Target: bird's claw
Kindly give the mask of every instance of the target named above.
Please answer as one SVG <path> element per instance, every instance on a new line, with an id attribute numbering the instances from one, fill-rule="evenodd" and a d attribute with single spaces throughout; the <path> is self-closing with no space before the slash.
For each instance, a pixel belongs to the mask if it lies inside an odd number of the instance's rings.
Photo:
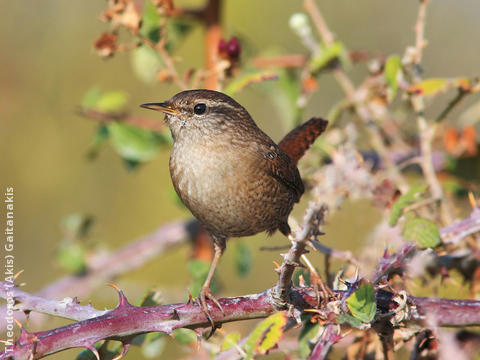
<path id="1" fill-rule="evenodd" d="M 214 333 L 217 328 L 220 328 L 220 326 L 215 324 L 211 316 L 207 303 L 207 299 L 211 300 L 215 305 L 221 311 L 223 315 L 226 315 L 220 303 L 212 293 L 209 287 L 203 287 L 198 297 L 199 303 L 210 324 L 212 328 L 207 338 L 207 339 L 211 337 Z"/>

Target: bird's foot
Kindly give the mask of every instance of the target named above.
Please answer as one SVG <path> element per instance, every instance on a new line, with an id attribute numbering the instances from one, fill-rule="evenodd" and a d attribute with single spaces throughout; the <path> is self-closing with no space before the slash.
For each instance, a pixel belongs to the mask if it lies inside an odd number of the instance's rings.
<path id="1" fill-rule="evenodd" d="M 207 337 L 207 339 L 211 337 L 214 333 L 217 328 L 220 328 L 220 326 L 216 325 L 211 316 L 207 303 L 207 299 L 211 300 L 215 305 L 221 311 L 223 315 L 225 315 L 224 311 L 221 305 L 214 295 L 211 292 L 210 288 L 208 287 L 203 287 L 201 291 L 200 292 L 198 299 L 199 299 L 199 303 L 208 320 L 211 325 L 212 329 Z"/>

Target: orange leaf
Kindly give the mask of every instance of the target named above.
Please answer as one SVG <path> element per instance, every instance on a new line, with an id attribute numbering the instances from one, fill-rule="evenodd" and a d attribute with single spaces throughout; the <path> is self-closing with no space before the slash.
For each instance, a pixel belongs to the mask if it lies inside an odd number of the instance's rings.
<path id="1" fill-rule="evenodd" d="M 458 131 L 454 128 L 448 128 L 445 133 L 444 136 L 443 140 L 445 148 L 448 153 L 453 154 L 459 142 L 458 136 L 459 138 Z"/>
<path id="2" fill-rule="evenodd" d="M 475 128 L 470 125 L 465 127 L 463 131 L 461 140 L 463 143 L 465 147 L 466 155 L 471 156 L 473 156 L 477 154 L 476 133 Z"/>

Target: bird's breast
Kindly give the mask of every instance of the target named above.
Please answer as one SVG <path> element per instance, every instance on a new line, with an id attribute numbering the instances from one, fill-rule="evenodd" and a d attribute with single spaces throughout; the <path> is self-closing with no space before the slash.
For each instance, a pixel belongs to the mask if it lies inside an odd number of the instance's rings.
<path id="1" fill-rule="evenodd" d="M 250 147 L 233 147 L 227 143 L 223 144 L 216 139 L 215 143 L 205 142 L 196 146 L 192 143 L 184 144 L 175 142 L 170 160 L 170 170 L 173 183 L 178 195 L 194 215 L 211 230 L 228 237 L 235 236 L 247 236 L 266 230 L 270 230 L 276 226 L 279 218 L 279 212 L 290 211 L 293 203 L 289 196 L 277 182 L 266 173 L 262 166 L 258 166 L 259 157 L 254 144 Z"/>

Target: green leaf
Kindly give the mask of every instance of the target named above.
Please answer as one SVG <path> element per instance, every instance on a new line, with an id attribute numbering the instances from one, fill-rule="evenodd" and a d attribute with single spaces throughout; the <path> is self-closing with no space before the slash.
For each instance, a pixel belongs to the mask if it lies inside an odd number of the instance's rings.
<path id="1" fill-rule="evenodd" d="M 111 113 L 120 112 L 123 108 L 127 102 L 128 96 L 126 92 L 122 91 L 110 91 L 101 94 L 97 100 L 93 108 L 99 111 L 107 113 Z"/>
<path id="2" fill-rule="evenodd" d="M 152 340 L 148 340 L 141 346 L 141 350 L 144 357 L 152 359 L 158 359 L 163 352 L 165 348 L 166 344 L 166 337 L 162 334 L 158 334 L 150 333 L 145 335 L 147 338 L 152 335 L 156 335 L 156 338 Z"/>
<path id="3" fill-rule="evenodd" d="M 238 343 L 241 339 L 241 334 L 238 332 L 233 332 L 227 334 L 222 344 L 221 351 L 223 352 L 233 348 L 238 345 Z"/>
<path id="4" fill-rule="evenodd" d="M 369 283 L 364 283 L 346 300 L 348 308 L 354 317 L 361 321 L 365 323 L 370 323 L 373 319 L 375 315 L 376 311 L 376 302 L 375 291 L 373 285 Z"/>
<path id="5" fill-rule="evenodd" d="M 170 51 L 177 47 L 189 32 L 194 28 L 191 22 L 186 21 L 180 18 L 171 17 L 166 25 L 166 32 L 168 35 L 168 41 L 166 47 L 167 50 Z"/>
<path id="6" fill-rule="evenodd" d="M 153 132 L 149 131 L 124 123 L 112 122 L 107 125 L 110 136 L 111 143 L 115 150 L 123 157 L 128 160 L 136 162 L 145 162 L 154 158 L 158 152 L 162 141 L 160 137 Z"/>
<path id="7" fill-rule="evenodd" d="M 94 108 L 101 96 L 101 91 L 97 86 L 90 88 L 84 96 L 81 104 L 82 108 L 86 108 L 86 109 L 90 108 Z"/>
<path id="8" fill-rule="evenodd" d="M 292 281 L 295 286 L 300 286 L 300 277 L 301 275 L 304 279 L 306 285 L 309 286 L 310 284 L 310 279 L 311 275 L 309 270 L 304 268 L 298 268 L 295 272 L 293 276 Z"/>
<path id="9" fill-rule="evenodd" d="M 152 84 L 156 82 L 156 76 L 162 67 L 163 63 L 158 53 L 153 49 L 148 46 L 143 45 L 135 49 L 131 52 L 131 58 L 132 62 L 133 70 L 136 76 L 142 81 L 147 84 Z"/>
<path id="10" fill-rule="evenodd" d="M 198 340 L 197 335 L 193 330 L 185 328 L 179 328 L 172 331 L 175 338 L 179 343 L 184 344 L 190 344 L 195 342 Z"/>
<path id="11" fill-rule="evenodd" d="M 187 264 L 187 269 L 192 279 L 190 286 L 190 292 L 193 297 L 197 297 L 199 293 L 208 274 L 210 267 L 210 263 L 199 259 L 193 259 Z M 219 287 L 218 283 L 216 282 L 214 277 L 212 280 L 210 288 L 213 294 L 218 291 Z"/>
<path id="12" fill-rule="evenodd" d="M 270 71 L 263 71 L 261 72 L 257 72 L 244 75 L 231 82 L 224 90 L 225 94 L 232 96 L 242 90 L 247 86 L 256 83 L 261 83 L 265 81 L 274 80 L 278 80 L 279 76 L 275 73 Z"/>
<path id="13" fill-rule="evenodd" d="M 146 290 L 141 299 L 137 302 L 137 306 L 143 306 L 147 307 L 152 306 L 156 306 L 161 305 L 161 295 L 159 292 L 151 290 Z"/>
<path id="14" fill-rule="evenodd" d="M 412 85 L 408 88 L 407 92 L 414 94 L 428 96 L 433 96 L 445 91 L 453 84 L 449 79 L 439 78 L 430 78 L 432 79 L 427 79 L 420 82 Z"/>
<path id="15" fill-rule="evenodd" d="M 86 255 L 84 247 L 78 242 L 69 242 L 67 243 L 63 243 L 59 245 L 56 256 L 58 262 L 63 268 L 72 273 L 77 274 L 81 274 L 85 272 L 87 267 L 86 259 Z"/>
<path id="16" fill-rule="evenodd" d="M 413 218 L 408 220 L 405 224 L 403 231 L 403 236 L 407 239 L 416 243 L 419 247 L 424 248 L 432 248 L 436 247 L 441 244 L 441 239 L 438 227 L 433 221 L 427 219 L 421 218 Z"/>
<path id="17" fill-rule="evenodd" d="M 310 71 L 315 74 L 330 64 L 337 59 L 343 62 L 347 61 L 346 51 L 343 43 L 337 41 L 329 45 L 322 44 L 322 49 L 318 55 L 312 58 L 310 62 Z"/>
<path id="18" fill-rule="evenodd" d="M 346 323 L 355 328 L 361 329 L 365 329 L 366 328 L 365 323 L 364 323 L 358 319 L 348 314 L 340 314 L 336 319 L 336 320 L 338 324 L 342 324 Z"/>
<path id="19" fill-rule="evenodd" d="M 62 219 L 61 223 L 61 227 L 65 237 L 69 239 L 78 239 L 87 236 L 93 224 L 94 220 L 92 216 L 79 213 L 75 213 L 67 216 Z"/>
<path id="20" fill-rule="evenodd" d="M 251 252 L 249 248 L 245 243 L 241 241 L 237 241 L 236 244 L 234 256 L 235 266 L 238 276 L 245 277 L 250 271 L 252 263 L 252 257 Z"/>
<path id="21" fill-rule="evenodd" d="M 146 0 L 145 3 L 141 23 L 140 34 L 144 36 L 156 44 L 160 39 L 160 23 L 161 17 L 157 10 L 156 6 L 152 2 L 151 0 Z"/>
<path id="22" fill-rule="evenodd" d="M 399 56 L 393 55 L 388 58 L 385 64 L 384 77 L 389 89 L 388 97 L 390 102 L 395 96 L 398 88 L 398 77 L 399 73 L 402 68 L 401 60 Z"/>
<path id="23" fill-rule="evenodd" d="M 101 124 L 95 132 L 88 146 L 87 153 L 87 157 L 90 161 L 91 160 L 95 159 L 98 155 L 100 149 L 105 142 L 108 138 L 109 135 L 107 126 L 103 124 Z"/>
<path id="24" fill-rule="evenodd" d="M 286 313 L 282 312 L 278 312 L 270 316 L 259 324 L 249 336 L 243 346 L 244 349 L 247 354 L 246 358 L 251 359 L 256 354 L 264 354 L 276 345 L 283 335 L 283 331 L 287 321 Z"/>
<path id="25" fill-rule="evenodd" d="M 310 354 L 312 350 L 314 344 L 313 344 L 312 340 L 317 337 L 320 330 L 320 325 L 317 323 L 313 323 L 307 320 L 305 324 L 302 328 L 299 338 L 298 345 L 298 350 L 301 358 L 306 359 Z"/>
<path id="26" fill-rule="evenodd" d="M 407 207 L 411 205 L 424 199 L 423 195 L 427 189 L 427 185 L 422 185 L 413 187 L 410 191 L 403 195 L 398 198 L 393 205 L 392 208 L 389 220 L 389 225 L 393 227 L 396 225 L 399 219 L 403 214 L 403 210 Z"/>

